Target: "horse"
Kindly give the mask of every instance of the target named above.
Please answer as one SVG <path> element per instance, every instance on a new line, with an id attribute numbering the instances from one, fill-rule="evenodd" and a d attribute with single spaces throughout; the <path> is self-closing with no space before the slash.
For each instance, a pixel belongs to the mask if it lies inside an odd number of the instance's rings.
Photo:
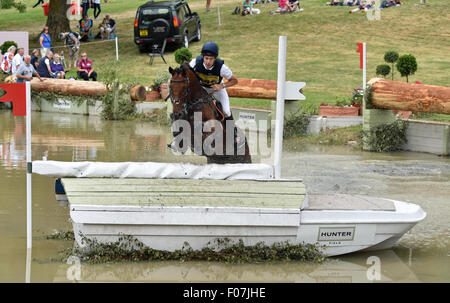
<path id="1" fill-rule="evenodd" d="M 215 102 L 215 98 L 203 89 L 195 72 L 186 61 L 174 70 L 169 66 L 169 71 L 172 76 L 170 80 L 169 97 L 173 106 L 173 112 L 170 116 L 172 123 L 172 128 L 174 139 L 171 148 L 184 153 L 189 147 L 195 154 L 207 157 L 207 163 L 216 163 L 220 164 L 229 163 L 251 163 L 251 158 L 246 137 L 243 133 L 235 124 L 233 117 L 225 117 L 221 109 L 220 102 Z M 180 136 L 188 128 L 190 129 L 190 133 Z M 174 143 L 180 144 L 174 147 Z M 198 138 L 201 133 L 201 140 Z M 178 123 L 178 129 L 175 127 Z M 177 140 L 178 136 L 182 138 Z"/>

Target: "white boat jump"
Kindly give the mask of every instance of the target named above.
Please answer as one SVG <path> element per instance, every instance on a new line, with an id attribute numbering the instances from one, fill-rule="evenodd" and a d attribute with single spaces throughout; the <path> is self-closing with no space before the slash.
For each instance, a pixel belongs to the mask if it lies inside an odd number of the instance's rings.
<path id="1" fill-rule="evenodd" d="M 60 178 L 63 189 L 59 190 L 59 199 L 67 199 L 74 230 L 76 242 L 82 246 L 80 232 L 85 236 L 103 242 L 115 241 L 121 235 L 131 235 L 151 248 L 171 251 L 182 248 L 186 241 L 194 249 L 201 249 L 218 238 L 241 239 L 245 245 L 253 245 L 260 242 L 270 245 L 274 243 L 288 241 L 292 244 L 309 243 L 324 246 L 324 255 L 331 256 L 345 254 L 357 251 L 389 248 L 416 224 L 425 218 L 426 214 L 419 205 L 387 199 L 356 195 L 308 195 L 302 180 L 281 180 L 273 178 L 273 167 L 265 164 L 194 165 L 190 164 L 143 162 L 122 162 L 118 163 L 33 161 L 33 173 Z"/>

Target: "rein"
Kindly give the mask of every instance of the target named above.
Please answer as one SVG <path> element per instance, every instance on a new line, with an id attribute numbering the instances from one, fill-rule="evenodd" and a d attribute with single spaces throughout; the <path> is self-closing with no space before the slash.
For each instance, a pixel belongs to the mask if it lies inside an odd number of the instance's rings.
<path id="1" fill-rule="evenodd" d="M 190 82 L 188 77 L 186 77 L 182 79 L 171 79 L 170 82 L 178 83 L 187 82 L 187 87 L 186 85 L 185 90 L 182 97 L 180 98 L 175 99 L 172 97 L 172 93 L 170 92 L 166 99 L 170 98 L 173 103 L 178 104 L 183 100 L 185 101 L 183 104 L 182 114 L 186 116 L 187 117 L 189 112 L 191 111 L 194 106 L 201 104 L 207 104 L 211 105 L 211 101 L 214 104 L 212 104 L 216 109 L 217 111 L 222 117 L 221 121 L 223 121 L 225 117 L 223 113 L 219 109 L 215 103 L 209 98 L 200 98 L 191 102 L 186 102 L 188 97 L 191 93 L 190 87 L 189 86 Z M 207 95 L 213 98 L 212 94 Z"/>

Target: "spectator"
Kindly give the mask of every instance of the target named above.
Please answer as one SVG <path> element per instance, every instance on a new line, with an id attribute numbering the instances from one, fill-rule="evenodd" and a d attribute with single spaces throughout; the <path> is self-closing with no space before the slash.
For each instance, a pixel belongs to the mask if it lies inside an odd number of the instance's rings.
<path id="1" fill-rule="evenodd" d="M 94 81 L 97 81 L 97 74 L 94 70 L 93 64 L 92 60 L 87 58 L 87 55 L 84 51 L 81 55 L 82 59 L 78 62 L 78 73 L 77 71 L 78 76 L 86 81 L 90 81 L 88 80 L 91 79 Z"/>
<path id="2" fill-rule="evenodd" d="M 87 14 L 86 13 L 80 21 L 79 20 L 80 30 L 81 36 L 80 41 L 87 41 L 93 36 L 92 33 L 93 22 L 92 19 L 89 19 Z"/>
<path id="3" fill-rule="evenodd" d="M 7 74 L 11 73 L 11 69 L 13 58 L 14 60 L 14 55 L 16 51 L 16 47 L 13 45 L 11 45 L 8 49 L 6 53 L 2 55 L 2 58 L 0 66 L 2 71 L 2 72 Z"/>
<path id="4" fill-rule="evenodd" d="M 23 48 L 19 48 L 17 51 L 17 53 L 14 57 L 12 61 L 11 72 L 13 77 L 14 75 L 15 77 L 18 68 L 23 62 L 24 50 Z"/>
<path id="5" fill-rule="evenodd" d="M 282 14 L 288 12 L 288 5 L 287 7 L 288 0 L 279 0 L 278 5 L 278 7 L 276 11 L 272 11 L 268 14 L 272 15 L 277 13 Z"/>
<path id="6" fill-rule="evenodd" d="M 88 10 L 91 6 L 92 8 L 92 1 L 90 0 L 82 0 L 81 7 L 82 7 L 82 11 L 83 15 L 88 14 Z"/>
<path id="7" fill-rule="evenodd" d="M 106 27 L 101 26 L 100 28 L 101 38 L 104 39 L 104 35 L 106 32 L 107 36 L 107 39 L 110 39 L 111 33 L 115 32 L 116 28 L 116 23 L 114 19 L 110 18 L 110 16 L 108 13 L 105 17 L 106 21 Z"/>
<path id="8" fill-rule="evenodd" d="M 23 83 L 27 81 L 31 81 L 33 76 L 36 76 L 40 81 L 44 81 L 36 71 L 31 63 L 31 58 L 29 55 L 25 55 L 24 58 L 24 64 L 21 65 L 17 71 L 16 75 L 17 79 L 17 83 Z"/>
<path id="9" fill-rule="evenodd" d="M 49 33 L 48 34 L 49 30 L 47 26 L 45 26 L 39 37 L 40 49 L 41 53 L 41 57 L 43 57 L 46 55 L 47 51 L 48 50 L 49 50 L 52 48 L 51 43 L 51 37 Z"/>
<path id="10" fill-rule="evenodd" d="M 301 9 L 300 7 L 299 0 L 289 0 L 287 4 L 288 8 L 289 11 L 292 12 L 299 11 L 303 11 L 302 7 Z"/>
<path id="11" fill-rule="evenodd" d="M 78 54 L 80 46 L 80 34 L 79 34 L 75 32 L 68 32 L 64 33 L 60 33 L 58 37 L 62 40 L 64 40 L 64 44 L 69 47 L 69 64 L 68 69 L 72 68 L 72 63 L 73 61 L 73 66 L 76 67 L 76 63 L 78 60 Z"/>
<path id="12" fill-rule="evenodd" d="M 242 5 L 243 5 L 242 11 L 242 15 L 255 14 L 260 14 L 260 10 L 255 8 L 253 8 L 253 4 L 254 4 L 252 0 L 244 0 Z"/>
<path id="13" fill-rule="evenodd" d="M 51 70 L 50 63 L 50 61 L 53 57 L 53 52 L 50 50 L 48 50 L 44 57 L 41 58 L 38 65 L 37 72 L 41 77 L 48 78 L 54 78 L 57 76 Z"/>
<path id="14" fill-rule="evenodd" d="M 33 49 L 31 57 L 31 63 L 35 69 L 37 69 L 39 61 L 39 50 L 37 49 Z"/>
<path id="15" fill-rule="evenodd" d="M 207 0 L 206 3 L 206 12 L 210 12 L 211 10 L 210 11 L 211 0 Z"/>
<path id="16" fill-rule="evenodd" d="M 53 60 L 50 65 L 51 69 L 52 72 L 54 73 L 56 78 L 59 79 L 64 79 L 65 77 L 64 67 L 61 63 L 60 60 L 60 56 L 59 54 L 55 54 Z"/>
<path id="17" fill-rule="evenodd" d="M 371 0 L 360 0 L 360 2 L 357 8 L 356 8 L 352 10 L 348 12 L 350 13 L 354 13 L 359 11 L 362 10 L 366 11 L 371 8 Z"/>
<path id="18" fill-rule="evenodd" d="M 94 19 L 97 20 L 99 15 L 100 15 L 101 11 L 101 0 L 92 0 L 92 4 L 94 9 Z"/>

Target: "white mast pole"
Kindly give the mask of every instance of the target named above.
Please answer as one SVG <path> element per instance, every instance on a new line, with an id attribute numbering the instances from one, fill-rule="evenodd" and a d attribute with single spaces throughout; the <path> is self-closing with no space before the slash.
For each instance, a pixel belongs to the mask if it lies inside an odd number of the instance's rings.
<path id="1" fill-rule="evenodd" d="M 278 69 L 277 89 L 276 112 L 275 132 L 274 153 L 274 172 L 276 180 L 281 178 L 281 170 L 282 148 L 283 138 L 284 116 L 284 88 L 285 84 L 286 62 L 286 54 L 287 36 L 280 36 L 279 39 Z"/>
<path id="2" fill-rule="evenodd" d="M 25 81 L 26 87 L 26 151 L 27 173 L 26 182 L 27 180 L 27 246 L 26 274 L 26 283 L 30 283 L 31 271 L 31 260 L 32 238 L 32 182 L 31 178 L 32 170 L 32 164 L 31 141 L 31 90 L 30 81 Z"/>
<path id="3" fill-rule="evenodd" d="M 364 97 L 365 96 L 366 86 L 366 44 L 364 41 L 363 46 L 363 95 Z M 363 105 L 363 109 L 365 109 L 365 99 L 363 96 Z"/>

